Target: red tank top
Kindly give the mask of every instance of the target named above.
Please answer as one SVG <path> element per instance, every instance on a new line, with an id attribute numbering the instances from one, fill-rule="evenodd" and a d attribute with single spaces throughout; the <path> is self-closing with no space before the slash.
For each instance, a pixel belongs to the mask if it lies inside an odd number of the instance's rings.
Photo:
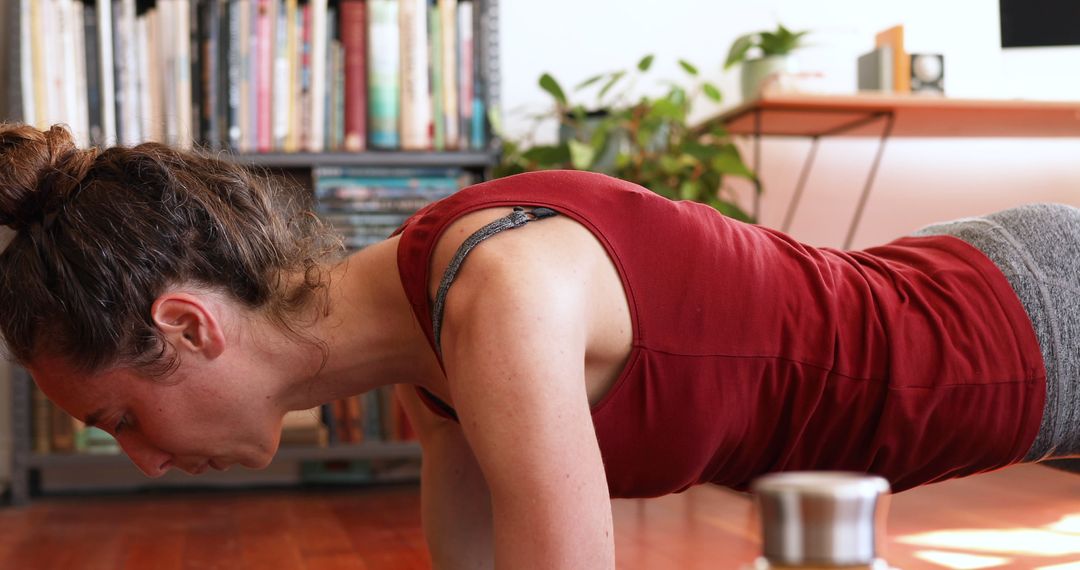
<path id="1" fill-rule="evenodd" d="M 897 491 L 925 483 L 990 470 L 1021 460 L 1035 438 L 1043 410 L 1045 370 L 1031 321 L 1005 277 L 987 257 L 965 242 L 949 236 L 909 237 L 857 252 L 811 247 L 775 230 L 735 221 L 700 203 L 671 201 L 634 184 L 601 175 L 570 171 L 544 171 L 499 179 L 472 186 L 422 209 L 399 229 L 398 264 L 403 287 L 431 343 L 430 256 L 442 230 L 463 214 L 492 206 L 547 206 L 587 227 L 603 245 L 618 270 L 628 300 L 633 326 L 632 354 L 613 388 L 591 411 L 612 497 L 650 497 L 679 491 L 709 481 L 745 491 L 754 477 L 778 470 L 835 469 L 875 473 L 886 477 Z M 447 413 L 425 397 L 433 412 Z"/>

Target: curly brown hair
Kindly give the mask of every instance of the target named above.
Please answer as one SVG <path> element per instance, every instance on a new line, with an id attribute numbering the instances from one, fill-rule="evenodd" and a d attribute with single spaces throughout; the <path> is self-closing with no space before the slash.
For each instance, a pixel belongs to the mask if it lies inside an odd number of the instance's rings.
<path id="1" fill-rule="evenodd" d="M 131 147 L 78 150 L 68 129 L 58 125 L 44 131 L 21 124 L 0 124 L 0 223 L 17 231 L 0 256 L 0 331 L 14 360 L 27 365 L 40 355 L 59 356 L 76 369 L 89 375 L 115 365 L 131 366 L 158 377 L 175 367 L 175 356 L 153 323 L 150 312 L 153 301 L 171 285 L 193 285 L 224 293 L 250 309 L 257 310 L 294 337 L 304 339 L 297 326 L 301 319 L 321 315 L 329 276 L 328 266 L 342 253 L 341 240 L 312 213 L 313 195 L 297 184 L 216 157 L 204 151 L 182 151 L 154 142 Z"/>

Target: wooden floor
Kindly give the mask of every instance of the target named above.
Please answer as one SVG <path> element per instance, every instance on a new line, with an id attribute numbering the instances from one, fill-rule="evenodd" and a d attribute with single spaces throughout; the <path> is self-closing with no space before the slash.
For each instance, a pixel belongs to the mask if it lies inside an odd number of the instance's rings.
<path id="1" fill-rule="evenodd" d="M 425 569 L 430 567 L 419 524 L 417 487 L 405 486 L 379 489 L 294 491 L 208 492 L 84 498 L 42 498 L 26 508 L 0 508 L 0 568 L 26 570 L 307 569 Z M 886 553 L 891 563 L 902 569 L 978 568 L 1080 570 L 1080 476 L 1039 466 L 1019 466 L 980 476 L 928 486 L 892 497 Z M 745 496 L 708 486 L 656 500 L 614 500 L 618 568 L 625 570 L 694 569 L 735 569 L 753 558 L 759 546 L 751 502 Z"/>

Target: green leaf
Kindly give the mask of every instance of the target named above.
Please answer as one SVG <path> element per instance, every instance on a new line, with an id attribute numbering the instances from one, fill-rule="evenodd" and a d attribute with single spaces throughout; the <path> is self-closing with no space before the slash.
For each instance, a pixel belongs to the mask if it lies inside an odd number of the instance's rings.
<path id="1" fill-rule="evenodd" d="M 603 86 L 598 95 L 598 99 L 603 99 L 604 97 L 625 74 L 625 71 L 620 71 L 612 74 L 610 78 L 607 83 Z"/>
<path id="2" fill-rule="evenodd" d="M 696 180 L 685 180 L 680 184 L 679 191 L 679 197 L 684 200 L 694 200 L 698 198 L 701 193 L 702 189 L 700 182 Z"/>
<path id="3" fill-rule="evenodd" d="M 717 86 L 711 83 L 706 83 L 702 84 L 703 91 L 708 98 L 714 102 L 718 103 L 722 101 L 722 96 L 721 92 Z"/>
<path id="4" fill-rule="evenodd" d="M 592 165 L 596 155 L 593 147 L 585 143 L 575 140 L 568 141 L 569 151 L 572 167 L 578 170 L 588 170 Z"/>
<path id="5" fill-rule="evenodd" d="M 493 107 L 488 110 L 488 118 L 492 131 L 501 138 L 505 138 L 505 134 L 503 129 L 503 125 L 501 115 L 497 108 Z"/>
<path id="6" fill-rule="evenodd" d="M 598 82 L 604 78 L 607 74 L 599 74 L 588 78 L 575 86 L 575 90 L 578 91 L 586 88 Z"/>
<path id="7" fill-rule="evenodd" d="M 670 99 L 658 99 L 647 112 L 646 117 L 651 118 L 656 118 L 678 120 L 682 118 L 683 114 L 682 109 L 678 102 Z"/>
<path id="8" fill-rule="evenodd" d="M 744 61 L 749 50 L 754 46 L 756 34 L 746 34 L 736 39 L 729 50 L 729 53 L 724 65 L 724 69 L 726 70 Z"/>
<path id="9" fill-rule="evenodd" d="M 754 179 L 755 175 L 746 165 L 742 160 L 737 149 L 734 145 L 729 144 L 724 146 L 721 153 L 713 158 L 710 165 L 713 169 L 724 174 L 728 174 L 750 179 Z"/>
<path id="10" fill-rule="evenodd" d="M 680 59 L 678 62 L 681 67 L 689 74 L 692 76 L 696 76 L 699 74 L 699 70 L 693 65 L 686 60 Z"/>
<path id="11" fill-rule="evenodd" d="M 659 161 L 659 165 L 661 169 L 665 174 L 672 175 L 676 174 L 680 171 L 682 167 L 679 161 L 675 157 L 668 155 L 662 155 Z"/>
<path id="12" fill-rule="evenodd" d="M 560 166 L 570 161 L 570 152 L 567 144 L 561 144 L 557 145 L 541 145 L 535 146 L 526 151 L 522 154 L 522 158 L 527 161 L 535 163 L 541 168 L 545 167 Z"/>
<path id="13" fill-rule="evenodd" d="M 638 62 L 637 66 L 640 71 L 645 72 L 649 70 L 652 64 L 655 56 L 651 54 L 644 57 Z"/>
<path id="14" fill-rule="evenodd" d="M 567 104 L 567 98 L 560 84 L 549 73 L 544 73 L 539 80 L 539 86 L 544 90 L 554 97 L 560 106 L 564 108 Z"/>

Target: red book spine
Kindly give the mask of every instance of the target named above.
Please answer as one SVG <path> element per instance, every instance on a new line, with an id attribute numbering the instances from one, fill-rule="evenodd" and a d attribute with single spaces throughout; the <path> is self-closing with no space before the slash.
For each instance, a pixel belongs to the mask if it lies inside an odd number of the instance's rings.
<path id="1" fill-rule="evenodd" d="M 367 130 L 367 57 L 366 48 L 367 42 L 366 5 L 363 0 L 343 0 L 340 6 L 340 17 L 341 21 L 340 36 L 344 48 L 345 64 L 345 151 L 363 151 L 367 146 L 366 136 Z"/>
<path id="2" fill-rule="evenodd" d="M 271 2 L 276 0 L 259 0 L 257 28 L 257 49 L 258 67 L 256 87 L 257 91 L 257 152 L 270 152 L 273 148 L 272 115 L 272 99 L 273 47 L 274 43 L 273 26 L 273 15 L 271 11 Z"/>

